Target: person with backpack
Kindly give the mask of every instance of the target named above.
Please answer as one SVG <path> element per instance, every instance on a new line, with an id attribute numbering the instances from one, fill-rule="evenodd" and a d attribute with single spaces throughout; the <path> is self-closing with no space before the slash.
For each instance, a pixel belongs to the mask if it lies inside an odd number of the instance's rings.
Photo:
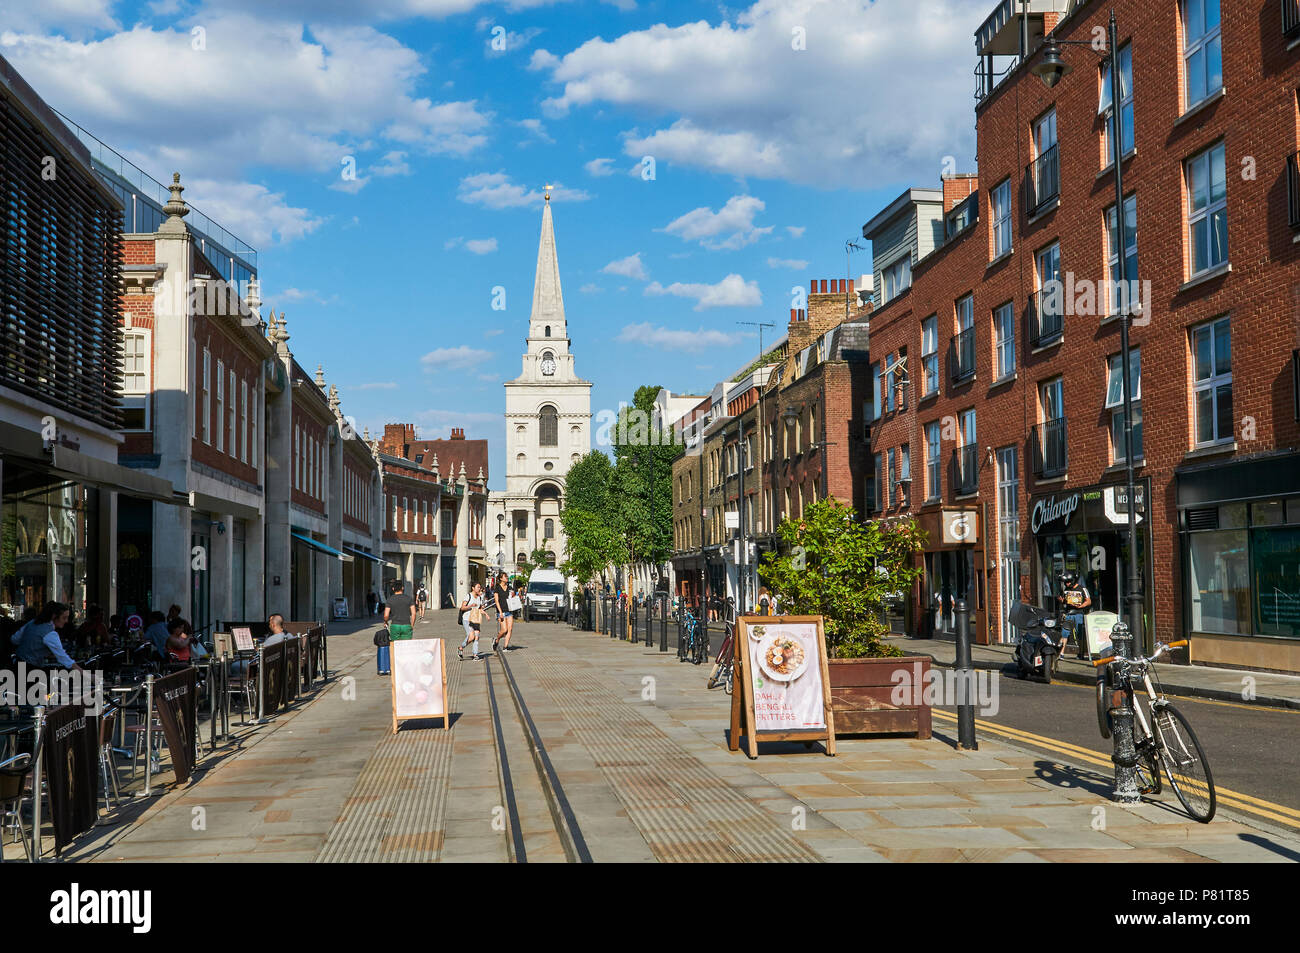
<path id="1" fill-rule="evenodd" d="M 479 640 L 484 613 L 482 608 L 484 600 L 481 583 L 475 582 L 471 590 L 462 601 L 458 618 L 465 630 L 465 638 L 458 648 L 458 655 L 461 660 L 465 659 L 464 651 L 472 642 L 471 660 L 479 661 L 483 658 L 479 650 Z"/>
<path id="2" fill-rule="evenodd" d="M 416 600 L 418 608 L 419 617 L 422 622 L 425 621 L 428 597 L 428 590 L 422 581 L 416 594 Z"/>

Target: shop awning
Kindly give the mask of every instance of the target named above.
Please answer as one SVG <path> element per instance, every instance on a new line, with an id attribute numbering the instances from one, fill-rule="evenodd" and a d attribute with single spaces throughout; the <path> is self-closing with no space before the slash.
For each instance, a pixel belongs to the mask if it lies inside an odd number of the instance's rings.
<path id="1" fill-rule="evenodd" d="M 354 561 L 352 557 L 336 549 L 307 536 L 297 533 L 290 533 L 294 538 L 306 544 L 315 549 L 333 556 L 345 562 L 349 562 Z"/>
<path id="2" fill-rule="evenodd" d="M 177 493 L 169 480 L 82 453 L 56 442 L 47 450 L 40 433 L 5 422 L 0 422 L 0 447 L 4 448 L 3 454 L 29 461 L 34 468 L 60 480 L 79 483 L 173 505 L 188 505 L 188 495 Z"/>
<path id="3" fill-rule="evenodd" d="M 392 568 L 400 568 L 395 564 L 391 563 L 375 555 L 344 545 L 344 550 L 351 555 L 383 565 Z"/>

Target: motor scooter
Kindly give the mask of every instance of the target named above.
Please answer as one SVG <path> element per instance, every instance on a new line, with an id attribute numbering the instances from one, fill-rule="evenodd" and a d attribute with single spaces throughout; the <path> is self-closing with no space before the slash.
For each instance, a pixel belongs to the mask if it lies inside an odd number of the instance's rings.
<path id="1" fill-rule="evenodd" d="M 1014 655 L 1018 673 L 1021 678 L 1037 677 L 1049 684 L 1067 637 L 1062 628 L 1059 617 L 1053 613 L 1018 601 L 1013 603 L 1007 621 L 1020 631 L 1020 639 Z"/>

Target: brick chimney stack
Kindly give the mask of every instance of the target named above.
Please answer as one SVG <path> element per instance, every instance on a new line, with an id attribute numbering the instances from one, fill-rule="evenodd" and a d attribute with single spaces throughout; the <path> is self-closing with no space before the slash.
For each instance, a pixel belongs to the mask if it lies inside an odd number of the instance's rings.
<path id="1" fill-rule="evenodd" d="M 455 440 L 464 440 L 465 438 L 464 428 L 454 427 L 451 430 L 450 439 Z"/>
<path id="2" fill-rule="evenodd" d="M 942 176 L 943 200 L 943 209 L 945 214 L 978 189 L 978 176 L 973 173 L 961 173 Z"/>

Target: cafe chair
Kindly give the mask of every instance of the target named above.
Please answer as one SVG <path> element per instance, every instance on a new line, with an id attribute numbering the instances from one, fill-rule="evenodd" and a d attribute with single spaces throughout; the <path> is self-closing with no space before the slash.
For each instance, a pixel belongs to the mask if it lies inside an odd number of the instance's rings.
<path id="1" fill-rule="evenodd" d="M 100 730 L 98 750 L 99 764 L 103 788 L 106 813 L 111 810 L 121 801 L 116 769 L 113 760 L 113 736 L 119 712 L 117 708 L 107 708 L 103 713 L 100 720 Z M 110 788 L 112 801 L 110 804 Z"/>
<path id="2" fill-rule="evenodd" d="M 137 771 L 137 763 L 143 746 L 146 733 L 146 726 L 143 722 L 139 724 L 126 726 L 125 731 L 133 736 L 131 766 L 131 777 L 133 781 Z M 151 736 L 150 767 L 153 773 L 157 773 L 160 769 L 160 761 L 159 754 L 163 741 L 161 722 L 156 716 L 152 718 Z"/>
<path id="3" fill-rule="evenodd" d="M 0 860 L 3 860 L 4 829 L 14 832 L 11 840 L 21 841 L 27 861 L 32 861 L 32 850 L 27 834 L 22 825 L 21 808 L 29 781 L 33 760 L 32 754 L 23 753 L 15 756 L 0 763 Z"/>

